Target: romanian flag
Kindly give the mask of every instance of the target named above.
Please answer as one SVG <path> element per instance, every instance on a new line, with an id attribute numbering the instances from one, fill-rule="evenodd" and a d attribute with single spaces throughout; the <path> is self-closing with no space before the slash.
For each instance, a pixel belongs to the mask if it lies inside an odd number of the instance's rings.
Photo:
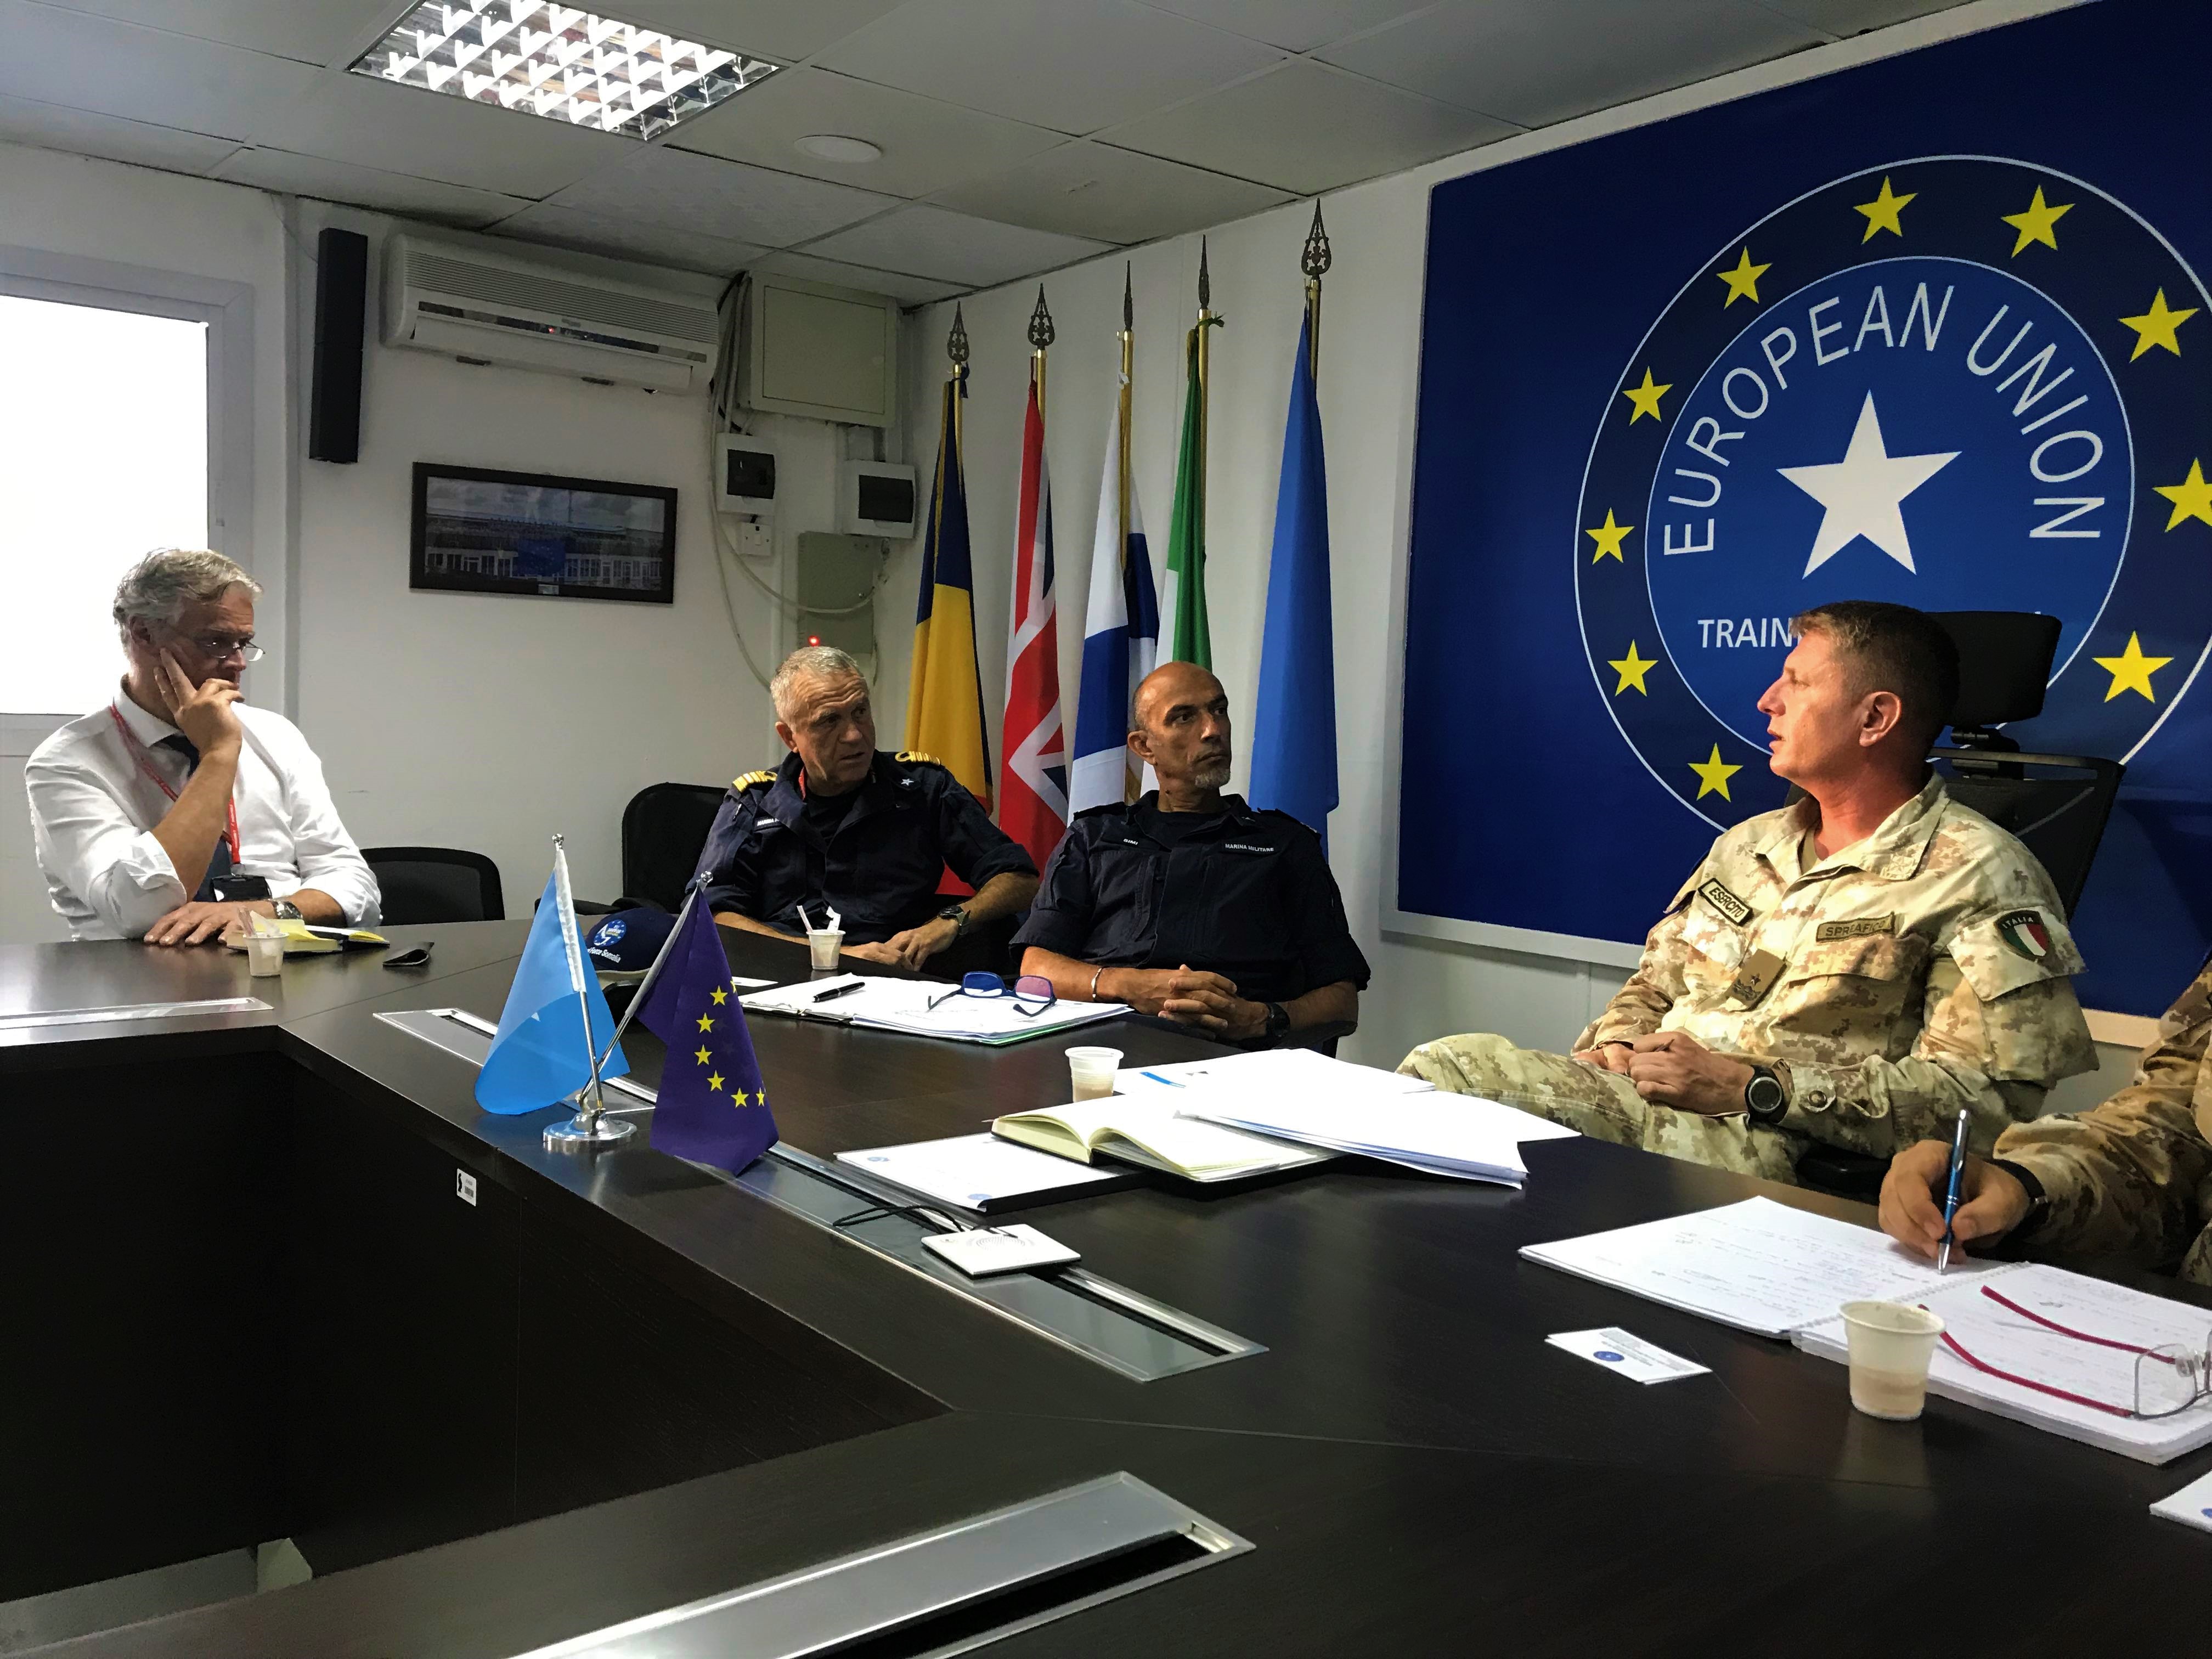
<path id="1" fill-rule="evenodd" d="M 973 576 L 957 401 L 963 389 L 957 380 L 948 380 L 944 393 L 939 446 L 921 576 L 904 747 L 933 754 L 988 808 L 991 801 L 991 776 L 973 617 Z"/>

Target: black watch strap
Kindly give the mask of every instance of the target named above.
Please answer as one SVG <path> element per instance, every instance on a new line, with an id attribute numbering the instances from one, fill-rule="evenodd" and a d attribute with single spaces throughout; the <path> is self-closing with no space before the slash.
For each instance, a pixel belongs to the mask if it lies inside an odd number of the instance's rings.
<path id="1" fill-rule="evenodd" d="M 1287 1034 L 1291 1028 L 1291 1016 L 1286 1007 L 1279 1002 L 1270 1002 L 1266 1005 L 1267 1017 L 1265 1034 L 1268 1039 L 1275 1039 Z"/>
<path id="2" fill-rule="evenodd" d="M 970 921 L 969 914 L 965 906 L 957 904 L 947 907 L 938 913 L 938 919 L 952 921 L 956 927 L 956 938 L 963 937 Z"/>
<path id="3" fill-rule="evenodd" d="M 2029 1206 L 2026 1214 L 2006 1237 L 2007 1243 L 2015 1243 L 2030 1233 L 2044 1221 L 2051 1208 L 2048 1194 L 2039 1177 L 2032 1170 L 2021 1164 L 2006 1159 L 1992 1159 L 1993 1167 L 2005 1171 L 2020 1182 L 2028 1195 Z"/>
<path id="4" fill-rule="evenodd" d="M 1764 1065 L 1752 1064 L 1753 1077 L 1747 1084 L 1744 1093 L 1746 1112 L 1754 1122 L 1769 1127 L 1778 1124 L 1787 1114 L 1789 1105 L 1786 1091 L 1773 1068 Z"/>

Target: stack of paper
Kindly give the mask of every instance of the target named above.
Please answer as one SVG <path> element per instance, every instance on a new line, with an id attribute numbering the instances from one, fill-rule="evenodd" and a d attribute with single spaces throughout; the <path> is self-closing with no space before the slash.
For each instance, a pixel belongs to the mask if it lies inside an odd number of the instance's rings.
<path id="1" fill-rule="evenodd" d="M 1059 1000 L 1040 1010 L 1034 1002 L 1023 1006 L 1012 998 L 970 997 L 942 982 L 845 974 L 748 994 L 739 999 L 747 1012 L 779 1014 L 969 1042 L 1004 1045 L 1127 1013 L 1127 1005 Z"/>
<path id="2" fill-rule="evenodd" d="M 1133 1183 L 1134 1176 L 1091 1167 L 1018 1145 L 988 1133 L 937 1140 L 841 1152 L 837 1158 L 907 1190 L 963 1209 L 983 1212 L 1018 1206 L 1024 1201 L 1044 1201 L 1046 1194 L 1075 1196 L 1085 1191 L 1109 1191 Z"/>
<path id="3" fill-rule="evenodd" d="M 1437 1093 L 1378 1096 L 1354 1104 L 1343 1099 L 1200 1093 L 1195 1090 L 1179 1103 L 1182 1115 L 1301 1143 L 1382 1159 L 1427 1173 L 1519 1186 L 1527 1174 L 1514 1134 L 1499 1124 L 1465 1109 L 1468 1103 L 1458 1097 Z"/>

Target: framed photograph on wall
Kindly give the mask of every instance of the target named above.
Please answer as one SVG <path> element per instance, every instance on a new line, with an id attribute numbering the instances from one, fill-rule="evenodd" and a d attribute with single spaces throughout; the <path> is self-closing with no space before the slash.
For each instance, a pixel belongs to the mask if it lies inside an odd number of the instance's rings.
<path id="1" fill-rule="evenodd" d="M 523 594 L 672 604 L 677 490 L 668 488 L 417 462 L 414 467 L 410 586 L 420 590 Z"/>

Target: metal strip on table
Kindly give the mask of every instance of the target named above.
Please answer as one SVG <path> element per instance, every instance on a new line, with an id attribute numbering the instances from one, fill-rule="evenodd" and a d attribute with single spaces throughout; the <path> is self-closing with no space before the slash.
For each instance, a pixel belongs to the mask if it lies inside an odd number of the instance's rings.
<path id="1" fill-rule="evenodd" d="M 114 1021 L 155 1019 L 271 1011 L 270 1004 L 254 997 L 228 998 L 124 1005 L 33 1012 L 0 1015 L 0 1031 L 96 1024 Z"/>
<path id="2" fill-rule="evenodd" d="M 888 1634 L 898 1637 L 900 1651 L 946 1656 L 975 1650 L 1015 1633 L 1248 1552 L 1255 1547 L 1126 1472 L 1119 1473 L 734 1591 L 713 1595 L 517 1656 L 515 1659 L 785 1659 L 841 1651 Z"/>
<path id="3" fill-rule="evenodd" d="M 1071 1352 L 1139 1382 L 1147 1382 L 1267 1352 L 1264 1346 L 1077 1266 L 971 1279 L 922 1247 L 923 1238 L 950 1229 L 930 1226 L 915 1216 L 915 1195 L 784 1143 L 736 1175 L 703 1164 L 693 1166 Z M 495 1028 L 480 1018 L 455 1008 L 376 1013 L 375 1018 L 475 1065 L 482 1066 Z M 606 1085 L 651 1105 L 654 1091 L 627 1079 L 609 1079 Z M 880 1204 L 904 1206 L 854 1224 L 854 1218 Z"/>

